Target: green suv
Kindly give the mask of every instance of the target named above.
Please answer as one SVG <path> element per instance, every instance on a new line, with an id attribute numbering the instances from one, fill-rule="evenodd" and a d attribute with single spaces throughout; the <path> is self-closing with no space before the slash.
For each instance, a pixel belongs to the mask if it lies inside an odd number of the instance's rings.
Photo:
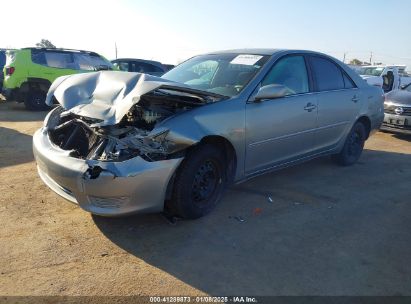
<path id="1" fill-rule="evenodd" d="M 8 53 L 6 63 L 4 67 L 4 81 L 2 94 L 9 100 L 14 100 L 18 102 L 23 102 L 28 110 L 44 110 L 48 108 L 45 102 L 47 92 L 52 82 L 60 76 L 91 71 L 106 70 L 112 70 L 113 66 L 111 62 L 94 52 L 78 50 L 62 49 L 34 48 L 25 48 Z"/>

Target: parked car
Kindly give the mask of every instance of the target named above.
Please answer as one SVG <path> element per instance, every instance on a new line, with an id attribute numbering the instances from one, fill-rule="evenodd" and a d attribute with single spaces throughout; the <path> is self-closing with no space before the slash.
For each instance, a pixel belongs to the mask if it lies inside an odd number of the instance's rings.
<path id="1" fill-rule="evenodd" d="M 325 155 L 331 155 L 340 164 L 346 166 L 354 164 L 360 157 L 366 139 L 379 128 L 383 120 L 383 94 L 381 88 L 370 86 L 342 62 L 323 54 L 309 51 L 257 49 L 209 53 L 191 58 L 159 78 L 144 74 L 132 73 L 99 72 L 62 77 L 53 82 L 47 97 L 48 103 L 54 98 L 61 104 L 48 114 L 41 129 L 33 136 L 33 148 L 40 177 L 52 190 L 86 210 L 98 215 L 113 216 L 142 212 L 158 212 L 164 210 L 171 214 L 191 219 L 203 216 L 215 207 L 228 184 L 240 182 L 269 171 L 282 168 Z"/>
<path id="2" fill-rule="evenodd" d="M 383 130 L 394 131 L 411 134 L 411 84 L 402 87 L 401 90 L 391 91 L 385 95 L 384 110 L 385 113 L 384 118 L 384 122 L 382 128 Z"/>
<path id="3" fill-rule="evenodd" d="M 127 58 L 120 58 L 111 61 L 113 65 L 118 67 L 122 71 L 133 72 L 144 73 L 156 76 L 160 76 L 164 74 L 168 69 L 159 62 L 155 61 L 141 59 Z"/>
<path id="4" fill-rule="evenodd" d="M 113 68 L 111 62 L 94 52 L 64 49 L 30 48 L 25 48 L 8 53 L 7 63 L 4 69 L 4 76 L 3 95 L 8 99 L 14 100 L 18 102 L 23 102 L 28 110 L 44 110 L 48 108 L 45 102 L 47 92 L 52 82 L 60 76 L 85 72 L 101 70 L 110 70 Z"/>
<path id="5" fill-rule="evenodd" d="M 400 87 L 405 85 L 411 83 L 411 78 L 405 71 L 406 65 L 391 65 L 387 66 L 381 65 L 376 65 L 374 66 L 368 66 L 352 67 L 359 75 L 371 85 L 378 86 L 382 88 L 384 92 L 388 92 L 400 89 Z"/>
<path id="6" fill-rule="evenodd" d="M 176 65 L 168 64 L 163 64 L 164 68 L 165 66 L 166 71 L 168 71 L 174 68 L 175 66 Z"/>
<path id="7" fill-rule="evenodd" d="M 6 49 L 0 49 L 0 94 L 2 91 L 4 76 L 2 71 L 6 62 Z"/>

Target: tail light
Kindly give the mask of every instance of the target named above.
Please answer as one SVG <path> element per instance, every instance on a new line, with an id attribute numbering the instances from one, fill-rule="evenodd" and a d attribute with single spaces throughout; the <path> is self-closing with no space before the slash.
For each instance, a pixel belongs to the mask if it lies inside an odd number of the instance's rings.
<path id="1" fill-rule="evenodd" d="M 11 76 L 15 71 L 15 67 L 7 67 L 6 70 L 6 74 L 7 76 Z"/>

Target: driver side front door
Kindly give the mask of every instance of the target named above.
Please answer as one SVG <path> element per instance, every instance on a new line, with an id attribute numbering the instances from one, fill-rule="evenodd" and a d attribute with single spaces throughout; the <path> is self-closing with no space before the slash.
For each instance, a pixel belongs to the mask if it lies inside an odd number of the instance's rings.
<path id="1" fill-rule="evenodd" d="M 246 156 L 245 165 L 246 175 L 248 175 L 274 167 L 306 156 L 313 152 L 315 145 L 315 140 L 314 136 L 317 123 L 317 99 L 315 95 L 310 93 L 310 84 L 304 56 L 300 55 L 290 55 L 278 60 L 262 82 L 261 86 L 273 84 L 282 84 L 291 90 L 289 95 L 280 98 L 268 99 L 257 102 L 248 102 L 246 106 Z"/>

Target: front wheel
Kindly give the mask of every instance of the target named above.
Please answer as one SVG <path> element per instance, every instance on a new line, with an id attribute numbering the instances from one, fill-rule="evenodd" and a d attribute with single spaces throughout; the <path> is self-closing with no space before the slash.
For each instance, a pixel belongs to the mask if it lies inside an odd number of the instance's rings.
<path id="1" fill-rule="evenodd" d="M 364 125 L 360 122 L 356 122 L 352 128 L 346 139 L 344 146 L 340 153 L 333 156 L 334 160 L 339 164 L 343 166 L 348 166 L 353 164 L 358 161 L 362 153 L 366 137 L 366 131 Z"/>
<path id="2" fill-rule="evenodd" d="M 197 147 L 190 151 L 183 161 L 176 174 L 171 200 L 167 207 L 172 214 L 180 216 L 186 219 L 195 219 L 203 216 L 207 214 L 215 207 L 224 191 L 226 183 L 226 169 L 224 163 L 224 157 L 221 151 L 216 146 L 205 144 Z"/>
<path id="3" fill-rule="evenodd" d="M 47 94 L 43 91 L 39 90 L 30 90 L 26 96 L 24 100 L 24 104 L 27 110 L 36 111 L 41 111 L 48 110 L 49 106 L 45 103 Z"/>

